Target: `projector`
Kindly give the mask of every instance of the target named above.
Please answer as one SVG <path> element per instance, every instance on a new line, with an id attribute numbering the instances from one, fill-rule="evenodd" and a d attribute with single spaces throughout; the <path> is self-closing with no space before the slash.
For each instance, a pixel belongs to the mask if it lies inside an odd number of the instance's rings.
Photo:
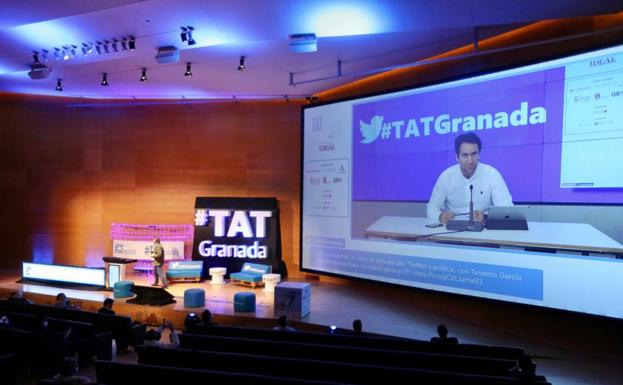
<path id="1" fill-rule="evenodd" d="M 51 67 L 48 66 L 42 63 L 33 63 L 31 66 L 31 71 L 28 72 L 28 76 L 32 79 L 35 80 L 40 79 L 44 79 L 48 77 L 51 71 Z"/>
<path id="2" fill-rule="evenodd" d="M 158 63 L 163 64 L 173 63 L 179 61 L 179 53 L 178 49 L 174 46 L 165 46 L 161 47 L 158 47 L 157 50 L 158 51 L 155 57 Z"/>
<path id="3" fill-rule="evenodd" d="M 317 39 L 315 33 L 304 33 L 302 34 L 290 34 L 289 37 L 290 50 L 293 52 L 317 52 Z"/>

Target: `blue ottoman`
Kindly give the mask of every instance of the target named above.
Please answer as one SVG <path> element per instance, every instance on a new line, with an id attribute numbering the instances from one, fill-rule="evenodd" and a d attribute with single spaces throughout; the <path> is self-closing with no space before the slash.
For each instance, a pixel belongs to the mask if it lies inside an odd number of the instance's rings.
<path id="1" fill-rule="evenodd" d="M 201 307 L 205 306 L 205 293 L 204 289 L 198 288 L 192 288 L 184 290 L 184 307 Z"/>
<path id="2" fill-rule="evenodd" d="M 234 295 L 234 312 L 254 312 L 256 308 L 256 297 L 254 293 L 250 292 L 239 292 Z"/>
<path id="3" fill-rule="evenodd" d="M 131 291 L 132 287 L 133 287 L 134 283 L 133 281 L 119 281 L 114 284 L 113 290 L 113 294 L 114 298 L 128 298 L 133 296 L 134 295 Z"/>

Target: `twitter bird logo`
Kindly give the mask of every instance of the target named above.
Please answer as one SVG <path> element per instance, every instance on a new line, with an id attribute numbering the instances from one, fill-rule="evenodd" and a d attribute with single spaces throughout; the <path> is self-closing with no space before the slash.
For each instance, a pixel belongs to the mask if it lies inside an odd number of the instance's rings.
<path id="1" fill-rule="evenodd" d="M 383 116 L 379 115 L 375 115 L 371 120 L 370 125 L 360 120 L 360 130 L 363 137 L 361 143 L 367 144 L 371 143 L 376 140 L 380 133 L 383 125 Z"/>

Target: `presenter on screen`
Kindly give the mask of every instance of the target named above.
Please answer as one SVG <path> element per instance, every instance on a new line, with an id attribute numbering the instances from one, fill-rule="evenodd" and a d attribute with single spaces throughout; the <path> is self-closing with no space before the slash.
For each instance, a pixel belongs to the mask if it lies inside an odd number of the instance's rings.
<path id="1" fill-rule="evenodd" d="M 429 223 L 440 223 L 445 224 L 450 220 L 460 215 L 463 220 L 469 217 L 470 191 L 472 185 L 474 216 L 475 221 L 483 222 L 485 218 L 485 213 L 490 206 L 513 206 L 512 198 L 506 185 L 500 173 L 493 167 L 480 162 L 481 142 L 480 138 L 474 133 L 465 133 L 455 138 L 455 151 L 458 164 L 452 166 L 441 173 L 433 189 L 430 200 L 427 205 L 427 215 Z"/>
<path id="2" fill-rule="evenodd" d="M 154 282 L 151 286 L 158 286 L 159 277 L 162 280 L 163 288 L 168 288 L 168 282 L 164 273 L 163 268 L 164 263 L 165 259 L 165 254 L 163 246 L 162 246 L 159 238 L 155 238 L 153 242 L 154 242 L 153 251 L 151 255 L 153 259 L 152 263 L 154 267 Z"/>

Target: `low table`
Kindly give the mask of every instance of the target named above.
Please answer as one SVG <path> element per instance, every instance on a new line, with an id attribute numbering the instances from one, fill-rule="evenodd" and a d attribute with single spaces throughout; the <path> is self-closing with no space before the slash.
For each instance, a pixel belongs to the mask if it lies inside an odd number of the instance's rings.
<path id="1" fill-rule="evenodd" d="M 262 277 L 262 281 L 264 282 L 265 286 L 263 290 L 263 291 L 268 292 L 274 292 L 275 287 L 281 280 L 281 275 L 279 274 L 270 273 L 268 274 L 263 274 Z"/>
<path id="2" fill-rule="evenodd" d="M 209 268 L 209 274 L 211 277 L 211 284 L 216 285 L 225 284 L 224 277 L 227 273 L 227 269 L 223 267 L 212 267 L 214 268 Z"/>

